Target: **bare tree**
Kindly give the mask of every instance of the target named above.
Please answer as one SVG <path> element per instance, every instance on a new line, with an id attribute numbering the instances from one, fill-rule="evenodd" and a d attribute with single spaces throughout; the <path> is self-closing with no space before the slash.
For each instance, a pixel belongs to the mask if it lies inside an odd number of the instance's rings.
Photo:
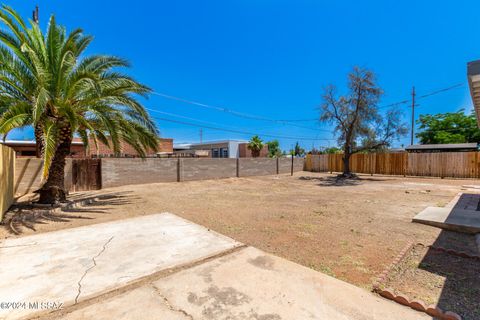
<path id="1" fill-rule="evenodd" d="M 401 120 L 401 113 L 398 109 L 392 108 L 383 115 L 379 112 L 378 103 L 383 92 L 381 88 L 376 84 L 376 76 L 372 71 L 355 66 L 348 76 L 348 94 L 338 97 L 335 85 L 329 85 L 324 89 L 323 102 L 320 108 L 320 121 L 334 125 L 335 133 L 343 150 L 344 173 L 339 177 L 346 178 L 356 177 L 350 171 L 350 159 L 352 154 L 359 152 L 376 150 L 388 147 L 394 139 L 406 134 L 408 130 L 406 125 Z"/>

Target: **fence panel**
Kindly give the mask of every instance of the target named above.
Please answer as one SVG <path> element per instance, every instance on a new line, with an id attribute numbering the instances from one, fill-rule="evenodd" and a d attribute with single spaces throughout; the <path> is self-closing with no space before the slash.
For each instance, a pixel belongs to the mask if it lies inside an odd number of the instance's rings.
<path id="1" fill-rule="evenodd" d="M 479 152 L 456 152 L 434 153 L 407 153 L 385 153 L 355 154 L 351 156 L 350 163 L 351 172 L 369 174 L 400 175 L 441 177 L 464 178 L 480 178 L 480 159 Z M 343 172 L 343 154 L 330 154 L 328 155 L 308 155 L 305 164 L 307 171 L 320 172 Z"/>
<path id="2" fill-rule="evenodd" d="M 101 159 L 74 159 L 72 162 L 72 187 L 73 191 L 101 190 Z"/>
<path id="3" fill-rule="evenodd" d="M 2 145 L 0 145 L 0 220 L 1 222 L 4 213 L 10 206 L 13 202 L 14 192 L 14 180 L 15 158 L 15 153 L 13 149 Z"/>
<path id="4" fill-rule="evenodd" d="M 325 172 L 329 171 L 329 154 L 313 155 L 308 154 L 306 158 L 305 163 L 305 169 L 306 171 L 319 172 Z"/>
<path id="5" fill-rule="evenodd" d="M 449 177 L 458 178 L 478 178 L 479 173 L 478 166 L 478 152 L 446 152 L 444 153 L 412 153 L 408 154 L 408 175 L 419 176 Z"/>
<path id="6" fill-rule="evenodd" d="M 377 174 L 394 175 L 406 175 L 408 158 L 407 153 L 377 153 L 376 156 L 375 168 L 374 172 Z"/>

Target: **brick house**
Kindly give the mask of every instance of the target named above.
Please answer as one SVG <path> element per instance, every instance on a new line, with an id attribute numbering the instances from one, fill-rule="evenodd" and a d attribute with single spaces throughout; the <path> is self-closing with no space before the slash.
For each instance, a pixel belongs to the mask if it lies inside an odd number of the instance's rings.
<path id="1" fill-rule="evenodd" d="M 71 147 L 71 153 L 68 157 L 75 158 L 106 157 L 111 157 L 115 156 L 112 150 L 107 146 L 102 143 L 98 142 L 98 151 L 92 138 L 89 142 L 89 147 L 87 151 L 80 138 L 74 138 Z M 36 157 L 36 142 L 33 140 L 26 141 L 22 140 L 8 140 L 1 143 L 14 149 L 16 157 Z M 160 138 L 159 141 L 157 154 L 152 150 L 147 152 L 147 157 L 152 157 L 163 154 L 173 154 L 173 139 L 167 138 Z M 123 142 L 122 141 L 121 146 L 122 152 L 116 156 L 124 157 L 138 157 L 137 152 L 129 145 Z"/>
<path id="2" fill-rule="evenodd" d="M 243 144 L 239 144 L 239 157 L 242 158 L 250 158 L 252 157 L 252 153 L 250 149 L 248 149 L 248 143 L 241 143 Z M 265 144 L 260 152 L 259 157 L 264 157 L 262 158 L 268 157 L 268 145 Z"/>
<path id="3" fill-rule="evenodd" d="M 106 145 L 98 141 L 98 150 L 94 141 L 90 137 L 89 142 L 89 147 L 87 151 L 87 157 L 111 157 L 115 156 L 122 157 L 137 157 L 139 156 L 133 147 L 126 143 L 122 141 L 120 144 L 120 148 L 121 150 L 120 154 L 114 155 L 113 150 Z M 159 138 L 158 146 L 158 150 L 156 152 L 153 150 L 147 150 L 147 157 L 152 157 L 163 154 L 173 154 L 173 139 L 169 138 Z"/>

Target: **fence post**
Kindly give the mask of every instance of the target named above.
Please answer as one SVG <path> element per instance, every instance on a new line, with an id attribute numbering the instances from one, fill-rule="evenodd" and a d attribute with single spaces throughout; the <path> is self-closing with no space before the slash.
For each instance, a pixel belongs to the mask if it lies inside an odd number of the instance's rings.
<path id="1" fill-rule="evenodd" d="M 292 157 L 291 166 L 291 176 L 293 176 L 294 164 L 294 157 L 293 155 L 292 155 L 291 159 Z"/>
<path id="2" fill-rule="evenodd" d="M 236 176 L 237 178 L 240 177 L 240 158 L 236 158 Z"/>
<path id="3" fill-rule="evenodd" d="M 183 180 L 183 160 L 182 158 L 178 158 L 177 167 L 177 182 L 182 182 Z"/>
<path id="4" fill-rule="evenodd" d="M 276 173 L 278 176 L 279 172 L 279 159 L 280 158 L 276 157 Z"/>

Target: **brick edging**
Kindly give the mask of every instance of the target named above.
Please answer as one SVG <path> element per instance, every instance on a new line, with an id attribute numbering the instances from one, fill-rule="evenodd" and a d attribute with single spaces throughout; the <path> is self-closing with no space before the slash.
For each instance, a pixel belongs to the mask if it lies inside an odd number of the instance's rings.
<path id="1" fill-rule="evenodd" d="M 473 259 L 480 260 L 480 254 L 471 254 L 467 252 L 463 251 L 458 251 L 451 249 L 447 249 L 441 246 L 435 247 L 437 246 L 430 245 L 426 247 L 436 251 L 443 252 L 460 257 Z"/>
<path id="2" fill-rule="evenodd" d="M 381 288 L 379 287 L 386 282 L 385 281 L 390 271 L 398 264 L 402 261 L 408 251 L 413 247 L 415 243 L 411 241 L 407 243 L 407 244 L 400 252 L 395 258 L 390 265 L 387 266 L 383 271 L 375 280 L 373 284 L 373 291 L 378 291 L 376 290 Z"/>
<path id="3" fill-rule="evenodd" d="M 462 316 L 450 311 L 444 311 L 436 305 L 427 305 L 422 301 L 418 299 L 411 299 L 406 295 L 400 292 L 397 295 L 392 288 L 382 288 L 386 283 L 387 276 L 394 267 L 403 261 L 408 251 L 412 249 L 415 244 L 414 242 L 409 242 L 395 258 L 391 264 L 374 280 L 372 291 L 377 293 L 381 296 L 385 298 L 418 311 L 426 313 L 430 316 L 443 320 L 462 320 Z M 440 249 L 436 247 L 428 246 L 429 248 L 450 253 L 452 253 L 444 248 Z M 465 257 L 466 253 L 462 251 L 461 257 Z M 424 246 L 421 242 L 416 244 Z"/>

